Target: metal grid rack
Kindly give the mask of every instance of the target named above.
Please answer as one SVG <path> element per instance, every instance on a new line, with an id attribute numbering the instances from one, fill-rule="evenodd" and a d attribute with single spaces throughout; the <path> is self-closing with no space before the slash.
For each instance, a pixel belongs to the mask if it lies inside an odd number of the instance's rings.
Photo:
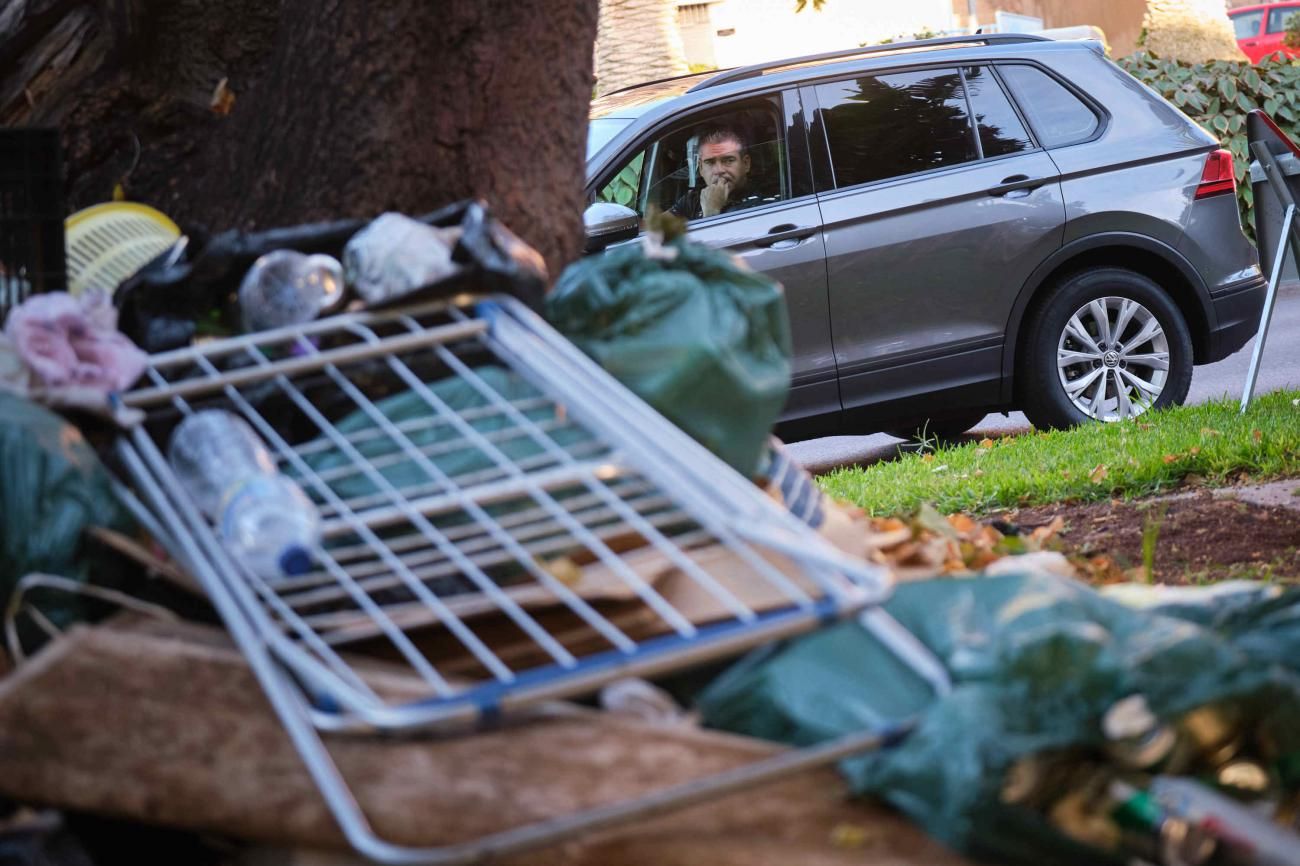
<path id="1" fill-rule="evenodd" d="M 120 456 L 175 553 L 198 578 L 246 656 L 350 841 L 366 856 L 381 862 L 469 862 L 689 802 L 880 744 L 881 734 L 864 734 L 639 801 L 549 822 L 452 848 L 413 850 L 377 839 L 329 757 L 320 732 L 361 729 L 400 730 L 472 723 L 552 699 L 586 694 L 617 677 L 672 671 L 814 628 L 881 602 L 891 588 L 887 572 L 844 555 L 630 393 L 516 300 L 460 298 L 401 310 L 352 314 L 153 356 L 143 384 L 124 398 L 147 419 L 120 442 Z M 185 414 L 209 406 L 239 413 L 269 446 L 281 471 L 297 480 L 321 510 L 324 536 L 309 574 L 268 582 L 230 558 L 163 456 L 170 432 Z M 932 680 L 936 665 L 916 641 L 876 610 L 864 620 L 916 669 Z M 373 656 L 406 675 L 396 691 L 367 676 Z"/>

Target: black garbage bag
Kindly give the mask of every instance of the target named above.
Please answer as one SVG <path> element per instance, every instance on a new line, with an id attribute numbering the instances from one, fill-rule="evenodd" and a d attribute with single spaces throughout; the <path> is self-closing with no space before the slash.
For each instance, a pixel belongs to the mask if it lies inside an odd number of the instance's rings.
<path id="1" fill-rule="evenodd" d="M 288 249 L 308 254 L 323 253 L 339 258 L 348 240 L 369 223 L 364 219 L 347 219 L 248 233 L 231 230 L 209 237 L 201 230 L 188 230 L 184 245 L 162 254 L 118 287 L 113 300 L 119 311 L 119 329 L 148 352 L 154 353 L 189 344 L 199 324 L 219 310 L 225 320 L 236 323 L 235 297 L 244 274 L 258 257 L 275 250 Z M 409 299 L 447 297 L 466 291 L 510 294 L 539 310 L 548 280 L 541 256 L 492 216 L 485 202 L 469 199 L 416 218 L 438 228 L 459 228 L 458 242 L 452 252 L 452 261 L 462 266 L 454 274 L 414 294 Z"/>
<path id="2" fill-rule="evenodd" d="M 87 563 L 82 556 L 82 531 L 92 525 L 129 532 L 132 522 L 113 493 L 108 474 L 78 429 L 39 405 L 10 394 L 0 393 L 0 611 L 4 606 L 19 578 L 36 571 L 76 578 L 86 578 Z"/>
<path id="3" fill-rule="evenodd" d="M 1287 790 L 1300 789 L 1300 590 L 1274 591 L 1236 604 L 1178 605 L 1142 611 L 1105 597 L 1077 582 L 1052 576 L 1036 575 L 919 582 L 900 585 L 886 609 L 943 663 L 954 684 L 951 693 L 938 698 L 924 680 L 900 663 L 859 622 L 848 622 L 745 659 L 714 682 L 699 699 L 706 725 L 801 746 L 916 716 L 918 727 L 896 748 L 844 760 L 840 768 L 854 792 L 882 797 L 916 820 L 928 833 L 966 853 L 1000 863 L 1121 863 L 1129 859 L 1070 838 L 1032 809 L 1005 800 L 1004 788 L 1010 768 L 1021 758 L 1046 754 L 1105 755 L 1102 716 L 1120 700 L 1141 694 L 1156 718 L 1174 724 L 1190 712 L 1208 708 L 1231 721 L 1232 731 L 1269 763 Z"/>
<path id="4" fill-rule="evenodd" d="M 564 271 L 546 302 L 546 316 L 557 329 L 627 387 L 687 433 L 746 476 L 753 475 L 763 455 L 769 434 L 789 394 L 791 343 L 788 313 L 780 284 L 743 266 L 731 256 L 679 237 L 648 253 L 643 245 L 625 245 L 600 256 L 580 260 Z"/>

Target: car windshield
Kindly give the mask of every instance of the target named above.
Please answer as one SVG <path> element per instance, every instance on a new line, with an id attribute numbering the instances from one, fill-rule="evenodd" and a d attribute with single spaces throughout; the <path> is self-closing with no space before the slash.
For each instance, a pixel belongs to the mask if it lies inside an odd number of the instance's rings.
<path id="1" fill-rule="evenodd" d="M 606 117 L 590 121 L 588 134 L 586 156 L 589 160 L 595 154 L 619 132 L 633 121 L 628 118 L 616 118 Z"/>

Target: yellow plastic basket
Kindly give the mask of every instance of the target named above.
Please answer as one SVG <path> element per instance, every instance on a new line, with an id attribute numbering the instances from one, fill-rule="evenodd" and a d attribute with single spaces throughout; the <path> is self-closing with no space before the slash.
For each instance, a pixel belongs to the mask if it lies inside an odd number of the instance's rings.
<path id="1" fill-rule="evenodd" d="M 118 285 L 175 243 L 181 231 L 166 215 L 148 206 L 130 202 L 110 202 L 86 208 L 68 217 L 65 223 L 65 238 L 69 292 L 77 295 L 89 287 L 97 287 L 111 293 Z"/>

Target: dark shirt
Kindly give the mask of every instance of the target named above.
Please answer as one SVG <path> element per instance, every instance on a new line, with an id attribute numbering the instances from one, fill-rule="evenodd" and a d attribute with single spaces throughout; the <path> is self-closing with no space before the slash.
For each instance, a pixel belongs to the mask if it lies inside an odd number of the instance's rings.
<path id="1" fill-rule="evenodd" d="M 669 211 L 673 215 L 690 220 L 702 218 L 703 216 L 699 190 L 690 189 L 673 204 Z M 749 190 L 740 190 L 737 197 L 737 190 L 733 192 L 719 213 L 728 213 L 756 206 L 772 200 Z"/>

